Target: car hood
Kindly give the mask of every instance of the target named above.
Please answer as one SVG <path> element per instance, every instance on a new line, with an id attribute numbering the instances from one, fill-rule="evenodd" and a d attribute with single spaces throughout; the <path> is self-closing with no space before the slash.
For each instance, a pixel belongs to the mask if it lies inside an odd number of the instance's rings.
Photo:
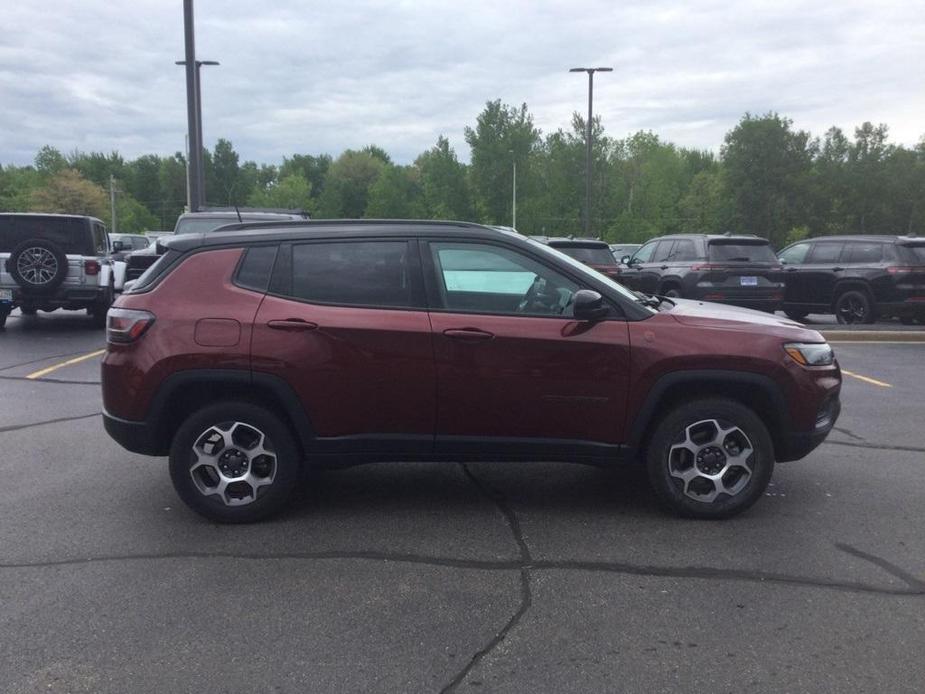
<path id="1" fill-rule="evenodd" d="M 682 299 L 672 299 L 677 303 L 668 313 L 681 324 L 693 326 L 745 332 L 766 331 L 794 341 L 821 342 L 826 340 L 820 333 L 788 318 L 750 309 L 722 304 Z"/>

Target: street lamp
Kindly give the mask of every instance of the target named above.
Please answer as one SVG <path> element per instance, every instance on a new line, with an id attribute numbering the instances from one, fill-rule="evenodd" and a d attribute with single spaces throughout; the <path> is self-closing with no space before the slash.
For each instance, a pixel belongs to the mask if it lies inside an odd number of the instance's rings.
<path id="1" fill-rule="evenodd" d="M 202 123 L 201 78 L 199 69 L 203 66 L 217 66 L 221 64 L 217 61 L 207 60 L 203 61 L 197 60 L 195 62 L 196 69 L 195 92 L 196 128 L 198 143 L 199 147 L 204 147 Z M 198 181 L 199 201 L 205 202 L 204 168 L 201 164 L 197 167 Z M 185 66 L 187 61 L 175 61 L 175 65 Z M 187 200 L 192 212 L 192 200 Z M 189 171 L 189 154 L 187 160 L 187 167 Z M 197 153 L 197 157 L 202 155 Z"/>
<path id="2" fill-rule="evenodd" d="M 516 230 L 516 222 L 517 180 L 517 173 L 516 160 L 513 149 L 508 149 L 509 153 L 512 155 L 513 171 L 513 181 L 512 204 L 512 228 Z"/>
<path id="3" fill-rule="evenodd" d="M 586 72 L 588 75 L 588 114 L 586 126 L 587 161 L 586 184 L 586 198 L 584 228 L 586 236 L 590 236 L 591 205 L 592 157 L 592 125 L 593 83 L 593 77 L 595 72 L 612 72 L 614 68 L 608 67 L 600 67 L 592 68 L 578 67 L 569 69 L 570 72 Z"/>

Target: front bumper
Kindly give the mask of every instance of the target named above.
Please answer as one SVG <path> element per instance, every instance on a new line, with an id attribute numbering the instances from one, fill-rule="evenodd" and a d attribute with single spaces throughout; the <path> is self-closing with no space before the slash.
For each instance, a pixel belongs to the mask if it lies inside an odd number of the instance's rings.
<path id="1" fill-rule="evenodd" d="M 806 456 L 821 444 L 832 430 L 841 412 L 841 405 L 838 391 L 824 403 L 814 430 L 807 432 L 789 432 L 780 437 L 777 443 L 775 454 L 777 462 L 789 462 L 798 460 Z"/>

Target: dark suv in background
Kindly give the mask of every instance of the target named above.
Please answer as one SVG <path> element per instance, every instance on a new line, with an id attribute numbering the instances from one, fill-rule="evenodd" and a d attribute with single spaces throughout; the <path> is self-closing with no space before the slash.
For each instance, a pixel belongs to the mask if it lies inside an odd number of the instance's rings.
<path id="1" fill-rule="evenodd" d="M 533 236 L 534 240 L 552 247 L 602 273 L 609 277 L 615 278 L 620 272 L 620 267 L 607 243 L 599 239 L 571 237 L 559 237 Z"/>
<path id="2" fill-rule="evenodd" d="M 165 242 L 166 251 L 109 313 L 108 347 L 101 371 L 106 430 L 129 451 L 169 458 L 170 474 L 179 496 L 195 510 L 212 519 L 231 522 L 253 521 L 281 508 L 305 468 L 335 467 L 374 461 L 566 461 L 608 465 L 641 461 L 659 498 L 675 513 L 702 518 L 729 517 L 762 497 L 776 461 L 798 460 L 822 442 L 838 418 L 841 375 L 832 351 L 818 332 L 785 319 L 713 304 L 661 301 L 634 293 L 553 248 L 517 234 L 465 223 L 346 221 L 239 226 L 207 234 L 183 234 Z"/>
<path id="3" fill-rule="evenodd" d="M 786 283 L 784 309 L 788 316 L 801 321 L 808 313 L 834 313 L 841 324 L 871 323 L 878 317 L 899 317 L 904 323 L 925 322 L 925 239 L 905 236 L 867 235 L 823 237 L 797 242 L 781 250 L 778 256 L 783 266 Z"/>
<path id="4" fill-rule="evenodd" d="M 779 262 L 766 239 L 750 235 L 737 235 L 677 234 L 656 238 L 646 243 L 630 257 L 622 259 L 626 266 L 619 275 L 619 281 L 632 289 L 648 294 L 702 300 L 735 305 L 772 312 L 779 308 L 784 296 L 784 289 Z"/>

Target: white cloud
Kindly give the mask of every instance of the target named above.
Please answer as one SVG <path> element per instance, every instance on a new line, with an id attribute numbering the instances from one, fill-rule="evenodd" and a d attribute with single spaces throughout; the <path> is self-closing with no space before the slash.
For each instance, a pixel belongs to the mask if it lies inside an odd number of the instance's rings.
<path id="1" fill-rule="evenodd" d="M 207 144 L 222 136 L 231 139 L 244 158 L 270 163 L 291 152 L 333 153 L 375 142 L 406 163 L 445 133 L 463 157 L 468 156 L 462 133 L 490 98 L 528 106 L 544 132 L 567 126 L 572 111 L 586 109 L 586 77 L 566 72 L 576 64 L 612 65 L 616 72 L 595 79 L 595 110 L 612 136 L 647 128 L 681 145 L 718 149 L 724 135 L 745 112 L 777 111 L 792 118 L 797 126 L 821 135 L 833 123 L 849 130 L 866 120 L 889 123 L 894 141 L 912 144 L 925 132 L 925 75 L 919 67 L 925 44 L 925 1 L 810 3 L 792 1 L 584 3 L 546 2 L 400 2 L 308 3 L 286 0 L 257 4 L 240 0 L 199 0 L 196 10 L 198 58 L 223 62 L 203 73 L 204 126 Z M 27 163 L 46 142 L 62 149 L 118 150 L 129 158 L 148 152 L 167 154 L 183 148 L 186 119 L 183 71 L 172 63 L 184 56 L 181 2 L 84 0 L 80 2 L 22 3 L 4 8 L 4 31 L 0 36 L 0 163 Z"/>

